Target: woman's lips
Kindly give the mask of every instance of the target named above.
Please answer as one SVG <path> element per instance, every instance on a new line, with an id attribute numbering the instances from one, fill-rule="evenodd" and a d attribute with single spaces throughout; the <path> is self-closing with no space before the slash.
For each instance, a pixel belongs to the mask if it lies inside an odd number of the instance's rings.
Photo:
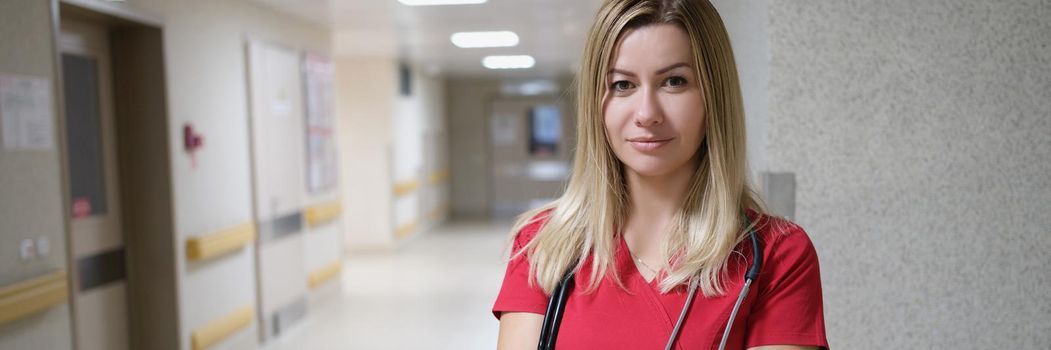
<path id="1" fill-rule="evenodd" d="M 626 140 L 637 150 L 643 152 L 649 152 L 654 151 L 671 142 L 672 138 L 659 139 L 657 138 L 634 138 Z"/>

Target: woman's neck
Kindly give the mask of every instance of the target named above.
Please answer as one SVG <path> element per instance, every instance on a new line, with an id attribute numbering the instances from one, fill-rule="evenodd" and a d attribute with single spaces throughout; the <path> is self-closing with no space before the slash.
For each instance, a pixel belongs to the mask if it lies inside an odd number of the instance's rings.
<path id="1" fill-rule="evenodd" d="M 657 243 L 666 235 L 669 224 L 680 207 L 688 191 L 693 173 L 693 167 L 685 166 L 670 173 L 657 176 L 643 176 L 627 168 L 625 172 L 630 202 L 627 221 L 625 223 L 625 235 L 628 240 L 648 248 L 655 248 Z"/>

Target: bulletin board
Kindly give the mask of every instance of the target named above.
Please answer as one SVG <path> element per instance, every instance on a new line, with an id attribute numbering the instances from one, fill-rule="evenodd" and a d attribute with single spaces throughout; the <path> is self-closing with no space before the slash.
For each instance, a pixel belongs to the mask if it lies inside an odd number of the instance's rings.
<path id="1" fill-rule="evenodd" d="M 334 136 L 334 108 L 333 91 L 334 65 L 328 57 L 317 54 L 308 53 L 303 55 L 303 67 L 306 101 L 306 119 L 307 179 L 308 192 L 315 193 L 331 189 L 337 184 L 337 163 L 336 146 Z"/>

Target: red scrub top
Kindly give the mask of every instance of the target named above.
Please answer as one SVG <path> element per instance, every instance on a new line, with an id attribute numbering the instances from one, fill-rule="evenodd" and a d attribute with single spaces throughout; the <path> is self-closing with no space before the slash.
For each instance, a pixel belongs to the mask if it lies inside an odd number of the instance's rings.
<path id="1" fill-rule="evenodd" d="M 786 220 L 750 214 L 759 227 L 758 234 L 762 245 L 763 261 L 759 277 L 753 283 L 737 315 L 725 349 L 743 349 L 766 345 L 807 345 L 828 348 L 825 332 L 818 258 L 809 238 L 802 228 Z M 617 285 L 609 276 L 601 281 L 596 290 L 589 294 L 584 291 L 590 272 L 590 258 L 575 277 L 576 286 L 568 299 L 556 344 L 556 349 L 663 349 L 686 300 L 687 288 L 681 287 L 666 294 L 661 294 L 656 277 L 652 282 L 646 282 L 637 270 L 623 238 L 618 238 L 619 244 L 616 254 L 616 266 L 627 290 Z M 743 285 L 745 272 L 752 261 L 751 239 L 745 239 L 735 250 L 743 255 L 732 254 L 728 265 L 725 295 L 708 299 L 698 289 L 676 344 L 676 349 L 717 349 L 729 315 Z M 499 318 L 502 312 L 528 312 L 542 314 L 546 312 L 548 298 L 538 286 L 530 287 L 528 283 L 529 262 L 524 254 L 509 262 L 502 286 L 493 308 L 494 315 Z M 517 252 L 534 237 L 545 219 L 521 229 L 516 236 L 512 251 Z"/>

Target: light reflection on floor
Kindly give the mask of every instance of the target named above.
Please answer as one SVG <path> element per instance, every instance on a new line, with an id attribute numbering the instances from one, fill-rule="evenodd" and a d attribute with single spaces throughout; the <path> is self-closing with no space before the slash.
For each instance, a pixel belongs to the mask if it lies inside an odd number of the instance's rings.
<path id="1" fill-rule="evenodd" d="M 262 347 L 267 350 L 340 349 L 494 349 L 499 325 L 490 311 L 504 273 L 505 244 L 510 223 L 461 222 L 445 225 L 411 239 L 395 252 L 352 255 L 346 260 L 342 277 L 343 289 L 339 294 L 332 293 L 328 299 L 313 304 L 306 319 L 276 340 Z"/>

